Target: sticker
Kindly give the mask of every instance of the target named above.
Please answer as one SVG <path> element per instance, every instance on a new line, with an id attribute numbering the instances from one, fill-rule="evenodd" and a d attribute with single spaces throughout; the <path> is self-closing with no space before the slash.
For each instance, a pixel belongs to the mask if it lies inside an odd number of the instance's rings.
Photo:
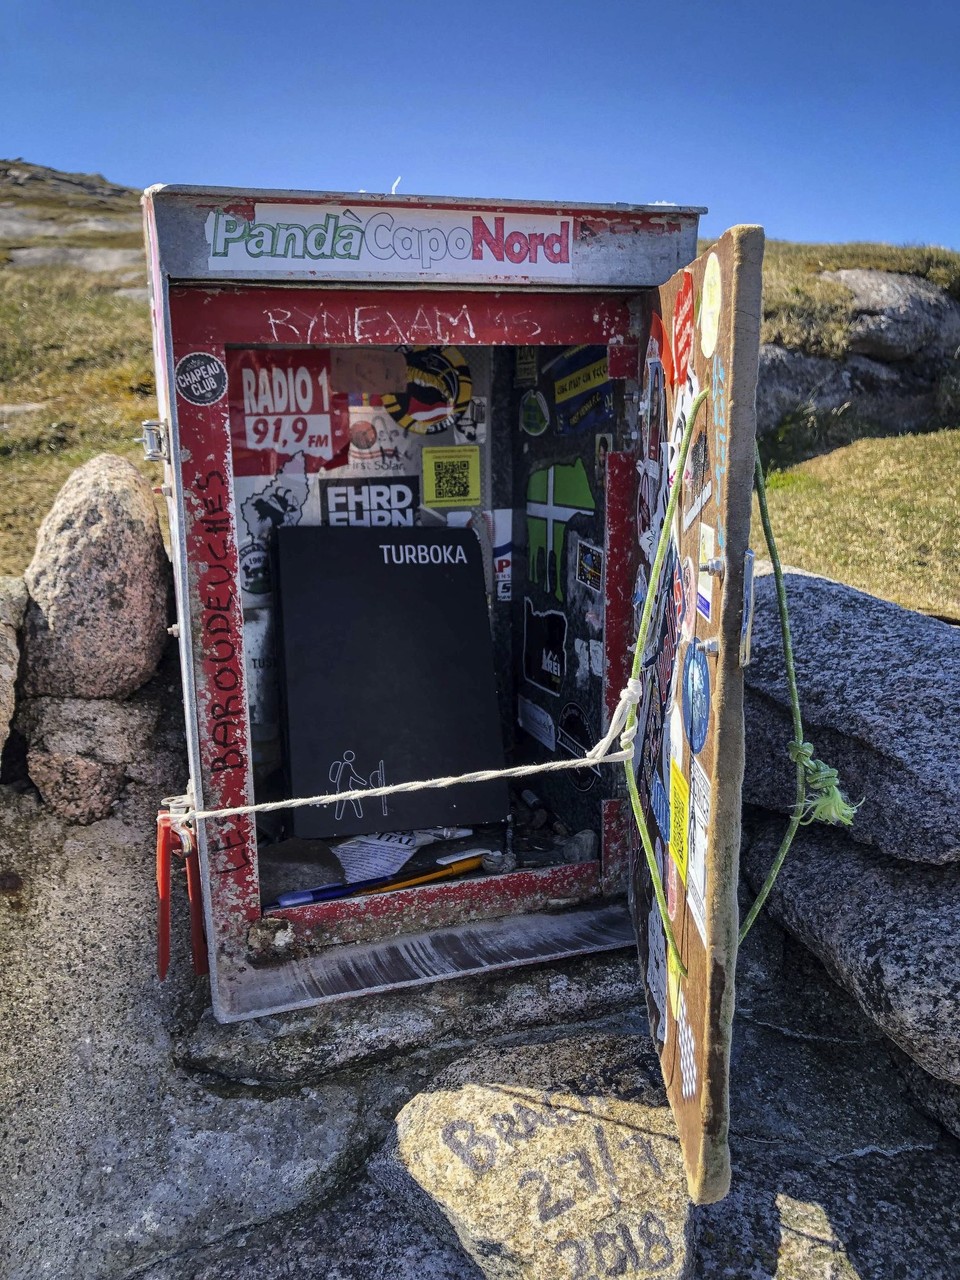
<path id="1" fill-rule="evenodd" d="M 363 403 L 348 406 L 348 444 L 345 473 L 338 467 L 338 473 L 354 476 L 393 474 L 414 474 L 417 469 L 417 453 L 408 433 L 402 431 L 383 408 Z M 368 401 L 368 397 L 364 395 L 361 400 Z"/>
<path id="2" fill-rule="evenodd" d="M 419 484 L 414 477 L 406 477 L 401 481 L 364 481 L 322 480 L 317 483 L 323 523 L 336 527 L 412 527 L 417 523 L 416 518 L 419 501 Z"/>
<path id="3" fill-rule="evenodd" d="M 647 923 L 647 963 L 646 978 L 647 988 L 659 1014 L 656 1025 L 651 1027 L 656 1039 L 663 1045 L 665 1039 L 667 984 L 667 954 L 665 933 L 656 900 L 649 911 Z"/>
<path id="4" fill-rule="evenodd" d="M 575 681 L 578 687 L 585 687 L 591 677 L 598 679 L 602 677 L 603 665 L 603 646 L 600 640 L 579 638 L 574 641 L 574 650 L 577 661 L 577 670 L 575 676 Z"/>
<path id="5" fill-rule="evenodd" d="M 700 342 L 702 354 L 707 358 L 713 357 L 718 338 L 722 291 L 720 265 L 716 254 L 712 251 L 708 256 L 704 271 L 700 317 Z"/>
<path id="6" fill-rule="evenodd" d="M 672 586 L 677 630 L 681 635 L 686 619 L 688 604 L 684 586 L 683 575 L 684 567 L 676 560 L 674 565 Z"/>
<path id="7" fill-rule="evenodd" d="M 545 366 L 543 372 L 554 378 L 554 397 L 557 431 L 561 434 L 579 433 L 609 424 L 613 411 L 613 388 L 609 376 L 607 347 L 598 345 L 570 347 Z"/>
<path id="8" fill-rule="evenodd" d="M 602 588 L 604 554 L 601 549 L 579 538 L 577 547 L 576 570 L 576 580 L 593 591 L 599 593 Z"/>
<path id="9" fill-rule="evenodd" d="M 573 757 L 582 758 L 596 745 L 597 736 L 593 731 L 584 711 L 578 704 L 571 702 L 564 706 L 557 720 L 557 742 L 560 749 Z M 600 769 L 596 764 L 587 768 L 571 771 L 569 776 L 575 788 L 583 793 L 591 790 L 600 776 Z"/>
<path id="10" fill-rule="evenodd" d="M 676 1016 L 681 1075 L 681 1093 L 684 1098 L 692 1098 L 696 1094 L 698 1079 L 696 1059 L 696 1042 L 689 1022 L 685 997 L 682 989 L 679 994 Z"/>
<path id="11" fill-rule="evenodd" d="M 369 448 L 377 444 L 377 431 L 369 420 L 374 412 L 368 396 L 363 397 L 363 407 L 353 411 L 348 395 L 333 396 L 330 352 L 323 350 L 233 349 L 227 352 L 230 430 L 235 476 L 260 477 L 277 474 L 285 460 L 301 457 L 304 471 L 315 473 L 348 464 L 352 425 L 358 430 Z M 360 415 L 355 424 L 354 412 Z"/>
<path id="12" fill-rule="evenodd" d="M 487 432 L 487 407 L 486 400 L 482 398 L 473 398 L 462 415 L 458 417 L 454 423 L 454 439 L 457 444 L 481 444 L 486 442 Z"/>
<path id="13" fill-rule="evenodd" d="M 595 473 L 598 484 L 601 488 L 605 488 L 607 459 L 614 446 L 612 433 L 600 433 L 595 438 Z"/>
<path id="14" fill-rule="evenodd" d="M 513 555 L 512 536 L 512 526 L 513 512 L 511 508 L 497 509 L 493 512 L 492 557 L 497 601 L 508 602 L 512 600 L 512 559 Z"/>
<path id="15" fill-rule="evenodd" d="M 402 350 L 356 346 L 332 348 L 329 353 L 331 364 L 331 380 L 336 389 L 351 392 L 363 392 L 370 396 L 380 396 L 393 392 L 406 381 L 406 362 Z"/>
<path id="16" fill-rule="evenodd" d="M 198 406 L 209 406 L 221 400 L 227 392 L 227 373 L 224 364 L 214 355 L 204 352 L 195 352 L 181 358 L 175 369 L 175 381 L 178 394 L 189 403 Z"/>
<path id="17" fill-rule="evenodd" d="M 565 645 L 567 630 L 567 620 L 564 614 L 556 611 L 537 612 L 528 598 L 524 600 L 524 625 L 523 668 L 525 680 L 554 696 L 558 696 L 566 671 Z"/>
<path id="18" fill-rule="evenodd" d="M 557 751 L 557 728 L 550 713 L 521 695 L 517 700 L 517 724 L 549 751 Z"/>
<path id="19" fill-rule="evenodd" d="M 515 364 L 514 385 L 518 387 L 529 386 L 535 384 L 537 376 L 537 362 L 538 348 L 527 346 L 515 348 Z"/>
<path id="20" fill-rule="evenodd" d="M 696 620 L 697 590 L 698 574 L 694 567 L 693 560 L 688 555 L 684 560 L 680 571 L 684 603 L 683 623 L 681 629 L 681 636 L 684 640 L 688 640 L 693 636 Z"/>
<path id="21" fill-rule="evenodd" d="M 710 461 L 706 433 L 701 431 L 691 447 L 684 477 L 685 494 L 689 499 L 683 510 L 682 528 L 685 533 L 712 496 L 712 481 L 710 477 Z"/>
<path id="22" fill-rule="evenodd" d="M 683 384 L 686 380 L 690 355 L 692 350 L 694 331 L 694 301 L 693 278 L 691 271 L 685 270 L 675 303 L 673 322 L 674 385 Z"/>
<path id="23" fill-rule="evenodd" d="M 272 588 L 270 554 L 268 548 L 260 542 L 250 541 L 241 546 L 238 551 L 242 593 L 246 595 L 258 596 L 269 594 Z"/>
<path id="24" fill-rule="evenodd" d="M 706 655 L 697 641 L 692 641 L 687 650 L 683 671 L 682 702 L 684 728 L 692 751 L 696 754 L 700 752 L 706 742 L 711 702 L 709 671 Z"/>
<path id="25" fill-rule="evenodd" d="M 254 540 L 266 544 L 275 528 L 300 524 L 301 517 L 309 496 L 309 487 L 304 454 L 297 453 L 280 467 L 279 471 L 239 503 L 239 513 L 248 532 Z"/>
<path id="26" fill-rule="evenodd" d="M 706 856 L 711 812 L 710 781 L 705 771 L 696 759 L 691 761 L 691 812 L 686 889 L 688 905 L 702 939 L 706 946 L 705 910 L 706 890 Z"/>
<path id="27" fill-rule="evenodd" d="M 472 380 L 466 360 L 456 347 L 415 347 L 406 348 L 406 386 L 404 391 L 385 395 L 383 399 L 384 408 L 403 430 L 418 434 L 435 434 L 455 426 L 460 417 L 467 413 L 472 398 Z"/>
<path id="28" fill-rule="evenodd" d="M 712 616 L 714 584 L 715 576 L 703 568 L 715 555 L 715 534 L 712 527 L 701 525 L 699 531 L 699 564 L 697 584 L 697 611 L 705 620 L 710 621 Z"/>
<path id="29" fill-rule="evenodd" d="M 460 445 L 440 448 L 424 448 L 422 452 L 423 478 L 423 505 L 432 508 L 478 506 L 481 501 L 481 483 L 480 450 L 478 445 Z"/>
<path id="30" fill-rule="evenodd" d="M 543 434 L 550 425 L 550 414 L 546 399 L 539 391 L 529 390 L 521 398 L 519 410 L 519 426 L 528 435 L 536 437 Z"/>
<path id="31" fill-rule="evenodd" d="M 670 833 L 670 806 L 666 791 L 659 776 L 655 774 L 652 780 L 651 791 L 651 799 L 653 812 L 659 829 L 664 839 L 669 839 Z"/>
<path id="32" fill-rule="evenodd" d="M 526 504 L 529 568 L 531 580 L 562 602 L 564 598 L 560 570 L 564 556 L 567 523 L 577 515 L 589 516 L 594 514 L 596 507 L 582 458 L 571 464 L 557 464 L 531 474 L 527 482 Z"/>
<path id="33" fill-rule="evenodd" d="M 688 847 L 689 805 L 690 791 L 686 780 L 676 761 L 672 759 L 670 769 L 670 811 L 671 817 L 669 850 L 671 859 L 676 866 L 682 881 L 686 884 L 687 874 Z"/>
<path id="34" fill-rule="evenodd" d="M 672 923 L 676 923 L 678 910 L 683 900 L 683 894 L 681 890 L 679 873 L 672 856 L 667 867 L 667 876 L 666 891 L 668 915 Z"/>

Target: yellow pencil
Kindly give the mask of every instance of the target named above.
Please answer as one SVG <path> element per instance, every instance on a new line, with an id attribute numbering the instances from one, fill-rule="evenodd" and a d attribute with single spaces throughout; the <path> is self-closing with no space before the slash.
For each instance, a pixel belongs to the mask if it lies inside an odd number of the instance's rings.
<path id="1" fill-rule="evenodd" d="M 447 877 L 480 868 L 483 860 L 481 856 L 467 856 L 463 860 L 440 869 L 401 881 L 382 886 L 361 891 L 361 895 L 385 893 L 409 887 Z"/>

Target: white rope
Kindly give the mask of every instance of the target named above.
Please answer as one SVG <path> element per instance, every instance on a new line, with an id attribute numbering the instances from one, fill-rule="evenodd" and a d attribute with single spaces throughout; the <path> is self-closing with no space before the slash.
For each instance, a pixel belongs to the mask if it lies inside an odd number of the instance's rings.
<path id="1" fill-rule="evenodd" d="M 312 796 L 209 810 L 187 809 L 180 820 L 187 821 L 249 815 L 313 806 L 323 806 L 342 802 L 347 803 L 430 789 L 440 789 L 463 784 L 526 777 L 544 773 L 592 767 L 602 763 L 618 763 L 632 759 L 637 720 L 626 728 L 631 709 L 637 706 L 642 695 L 642 681 L 631 677 L 622 691 L 606 734 L 584 757 L 509 768 L 480 771 L 464 774 Z M 619 735 L 620 750 L 611 754 L 611 748 Z"/>

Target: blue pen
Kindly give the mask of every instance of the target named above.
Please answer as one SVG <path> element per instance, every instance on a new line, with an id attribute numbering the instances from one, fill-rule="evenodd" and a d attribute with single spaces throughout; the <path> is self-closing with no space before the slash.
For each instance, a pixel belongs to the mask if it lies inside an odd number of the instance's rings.
<path id="1" fill-rule="evenodd" d="M 394 877 L 380 877 L 346 884 L 337 884 L 279 895 L 277 902 L 265 908 L 267 911 L 276 907 L 287 908 L 316 903 L 348 896 L 363 889 L 378 887 L 389 882 Z"/>

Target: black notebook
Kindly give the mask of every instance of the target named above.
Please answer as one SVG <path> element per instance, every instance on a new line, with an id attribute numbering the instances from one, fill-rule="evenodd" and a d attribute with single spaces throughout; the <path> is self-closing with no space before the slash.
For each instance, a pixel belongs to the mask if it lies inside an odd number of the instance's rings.
<path id="1" fill-rule="evenodd" d="M 369 789 L 381 785 L 504 767 L 503 748 L 480 544 L 471 531 L 454 529 L 290 527 L 276 529 L 276 590 L 287 781 L 291 797 Z M 436 826 L 468 826 L 505 819 L 509 808 L 506 783 L 497 781 L 291 810 L 291 830 L 296 836 L 324 838 Z"/>

